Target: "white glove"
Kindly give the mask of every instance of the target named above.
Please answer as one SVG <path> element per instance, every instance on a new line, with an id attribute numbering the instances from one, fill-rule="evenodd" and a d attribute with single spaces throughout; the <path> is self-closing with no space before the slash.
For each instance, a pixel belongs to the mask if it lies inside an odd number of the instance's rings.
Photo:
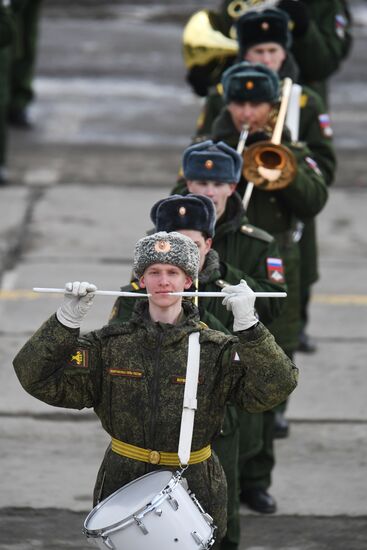
<path id="1" fill-rule="evenodd" d="M 65 288 L 64 300 L 62 304 L 56 312 L 57 319 L 64 325 L 70 328 L 79 328 L 85 316 L 92 305 L 95 296 L 94 292 L 98 289 L 95 285 L 88 282 L 81 282 L 77 281 L 66 283 Z"/>
<path id="2" fill-rule="evenodd" d="M 222 289 L 222 293 L 226 295 L 222 303 L 226 307 L 228 311 L 232 311 L 234 317 L 233 330 L 236 332 L 245 330 L 256 324 L 259 321 L 255 315 L 254 303 L 255 305 L 255 295 L 251 288 L 247 284 L 245 280 L 241 280 L 240 284 L 227 286 Z"/>

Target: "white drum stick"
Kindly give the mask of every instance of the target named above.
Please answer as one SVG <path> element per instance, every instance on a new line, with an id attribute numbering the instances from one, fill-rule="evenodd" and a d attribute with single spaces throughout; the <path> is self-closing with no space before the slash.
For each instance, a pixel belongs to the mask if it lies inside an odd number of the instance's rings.
<path id="1" fill-rule="evenodd" d="M 111 296 L 118 296 L 136 298 L 146 298 L 152 295 L 151 294 L 132 292 L 119 291 L 97 290 L 93 293 L 96 295 Z M 207 297 L 224 298 L 225 294 L 221 292 L 188 292 L 185 291 L 181 292 L 168 292 L 167 294 L 171 296 L 194 297 Z M 282 298 L 287 296 L 287 292 L 255 292 L 255 297 L 262 298 Z M 39 293 L 54 293 L 61 294 L 70 293 L 61 288 L 43 288 L 35 287 L 32 291 Z"/>

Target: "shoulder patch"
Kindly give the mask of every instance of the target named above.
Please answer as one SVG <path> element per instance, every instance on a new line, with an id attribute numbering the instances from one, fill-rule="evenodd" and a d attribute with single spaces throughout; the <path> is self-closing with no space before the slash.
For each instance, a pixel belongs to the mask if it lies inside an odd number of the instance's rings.
<path id="1" fill-rule="evenodd" d="M 254 238 L 267 242 L 271 242 L 274 240 L 273 236 L 264 230 L 249 224 L 243 224 L 240 229 L 241 233 L 242 233 L 250 237 Z"/>
<path id="2" fill-rule="evenodd" d="M 218 83 L 216 87 L 216 89 L 217 93 L 218 93 L 222 96 L 224 92 L 223 87 L 224 86 L 220 83 Z"/>
<path id="3" fill-rule="evenodd" d="M 83 368 L 87 368 L 89 367 L 88 358 L 88 350 L 82 349 L 77 349 L 74 354 L 72 354 L 68 362 L 68 366 L 72 367 Z"/>
<path id="4" fill-rule="evenodd" d="M 330 117 L 329 117 L 328 113 L 318 114 L 318 118 L 321 131 L 324 137 L 329 138 L 333 137 L 333 131 L 331 125 Z"/>
<path id="5" fill-rule="evenodd" d="M 285 283 L 283 262 L 281 258 L 268 257 L 266 261 L 267 261 L 267 271 L 268 279 L 273 282 L 278 283 Z"/>
<path id="6" fill-rule="evenodd" d="M 306 156 L 304 160 L 305 160 L 306 164 L 319 176 L 322 176 L 322 173 L 317 163 L 312 157 L 308 156 Z"/>
<path id="7" fill-rule="evenodd" d="M 309 97 L 306 93 L 302 93 L 300 96 L 299 101 L 299 105 L 301 109 L 306 107 L 307 103 L 308 103 Z"/>

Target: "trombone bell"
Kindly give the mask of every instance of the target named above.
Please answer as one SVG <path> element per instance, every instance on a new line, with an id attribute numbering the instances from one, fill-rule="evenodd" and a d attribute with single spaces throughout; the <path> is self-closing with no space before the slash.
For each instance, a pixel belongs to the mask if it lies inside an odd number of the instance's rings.
<path id="1" fill-rule="evenodd" d="M 205 65 L 214 60 L 219 58 L 223 58 L 237 55 L 238 51 L 238 45 L 237 41 L 227 37 L 219 31 L 214 29 L 211 24 L 207 10 L 201 10 L 193 15 L 189 20 L 184 29 L 183 34 L 183 56 L 186 67 L 190 69 L 195 65 Z"/>
<path id="2" fill-rule="evenodd" d="M 249 146 L 244 153 L 244 161 L 243 174 L 245 178 L 253 183 L 255 187 L 259 187 L 261 190 L 270 191 L 278 190 L 286 187 L 292 182 L 297 172 L 297 163 L 294 155 L 290 149 L 280 144 L 274 144 L 269 141 L 262 141 Z"/>

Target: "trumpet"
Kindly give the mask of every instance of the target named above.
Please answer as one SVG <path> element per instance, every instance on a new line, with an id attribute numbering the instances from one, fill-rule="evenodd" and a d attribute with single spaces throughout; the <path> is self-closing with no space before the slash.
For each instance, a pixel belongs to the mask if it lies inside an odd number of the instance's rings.
<path id="1" fill-rule="evenodd" d="M 294 155 L 291 150 L 280 143 L 292 87 L 292 80 L 289 78 L 285 78 L 283 84 L 282 99 L 272 137 L 270 141 L 262 141 L 255 143 L 247 148 L 244 153 L 244 161 L 243 174 L 246 179 L 262 190 L 269 191 L 279 190 L 288 186 L 293 180 L 297 171 L 297 163 Z"/>

